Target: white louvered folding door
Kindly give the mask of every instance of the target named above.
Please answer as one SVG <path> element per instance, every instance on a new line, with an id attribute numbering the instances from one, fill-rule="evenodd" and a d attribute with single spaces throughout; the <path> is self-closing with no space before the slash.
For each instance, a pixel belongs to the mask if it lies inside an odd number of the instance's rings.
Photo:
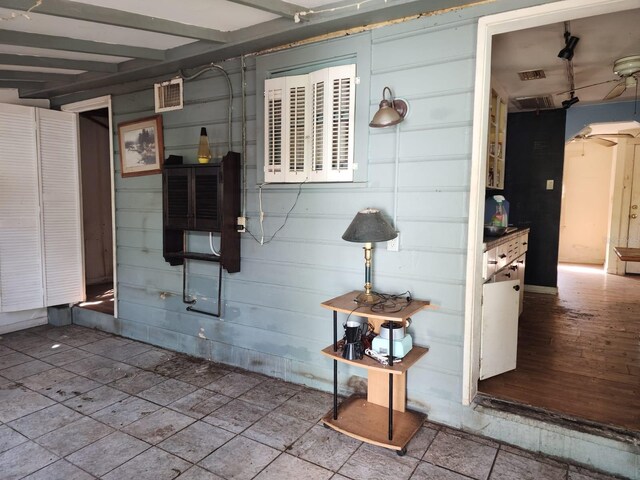
<path id="1" fill-rule="evenodd" d="M 41 228 L 35 109 L 30 107 L 0 104 L 0 312 L 9 312 L 44 307 L 43 290 Z"/>
<path id="2" fill-rule="evenodd" d="M 78 302 L 84 299 L 83 247 L 81 224 L 81 208 L 79 187 L 78 136 L 77 116 L 73 113 L 38 109 L 40 162 L 43 228 L 43 240 L 45 287 L 45 304 L 48 306 Z"/>

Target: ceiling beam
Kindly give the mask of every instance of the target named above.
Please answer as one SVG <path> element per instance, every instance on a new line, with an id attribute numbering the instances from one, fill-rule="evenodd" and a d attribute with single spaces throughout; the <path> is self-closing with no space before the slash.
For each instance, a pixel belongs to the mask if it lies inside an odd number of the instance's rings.
<path id="1" fill-rule="evenodd" d="M 0 89 L 4 88 L 5 89 L 30 89 L 37 88 L 42 86 L 42 82 L 28 81 L 14 81 L 0 80 Z"/>
<path id="2" fill-rule="evenodd" d="M 118 71 L 118 63 L 113 63 L 101 62 L 58 58 L 24 55 L 4 54 L 0 54 L 0 65 L 13 65 L 37 67 L 66 69 L 114 73 Z"/>
<path id="3" fill-rule="evenodd" d="M 0 80 L 13 80 L 22 81 L 45 82 L 50 82 L 66 80 L 68 81 L 78 74 L 66 74 L 54 73 L 38 72 L 14 70 L 0 70 Z"/>
<path id="4" fill-rule="evenodd" d="M 399 18 L 467 5 L 472 0 L 430 0 L 427 7 L 424 0 L 394 0 L 394 2 L 372 2 L 364 5 L 360 8 L 345 9 L 310 17 L 307 22 L 296 23 L 282 17 L 266 22 L 230 32 L 230 42 L 223 45 L 215 45 L 205 42 L 195 42 L 170 49 L 163 62 L 152 62 L 138 59 L 122 62 L 116 74 L 101 74 L 94 72 L 83 73 L 74 78 L 74 82 L 50 82 L 40 87 L 24 93 L 25 98 L 49 98 L 54 106 L 69 103 L 101 95 L 127 93 L 136 88 L 147 88 L 153 81 L 157 81 L 175 76 L 179 70 L 197 67 L 252 52 L 259 52 L 271 47 L 281 46 L 338 30 L 373 24 Z"/>
<path id="5" fill-rule="evenodd" d="M 217 30 L 191 25 L 125 11 L 65 0 L 46 0 L 40 5 L 33 9 L 31 13 L 35 13 L 93 22 L 177 36 L 218 43 L 226 43 L 227 34 Z M 0 7 L 25 11 L 34 6 L 34 0 L 0 0 Z"/>
<path id="6" fill-rule="evenodd" d="M 23 32 L 18 31 L 0 30 L 0 44 L 23 46 L 77 52 L 146 59 L 157 60 L 164 60 L 165 56 L 164 51 L 148 48 L 114 44 L 97 42 L 71 38 Z"/>
<path id="7" fill-rule="evenodd" d="M 289 19 L 293 19 L 296 13 L 308 10 L 307 8 L 287 2 L 279 0 L 228 0 L 234 3 L 265 11 Z"/>

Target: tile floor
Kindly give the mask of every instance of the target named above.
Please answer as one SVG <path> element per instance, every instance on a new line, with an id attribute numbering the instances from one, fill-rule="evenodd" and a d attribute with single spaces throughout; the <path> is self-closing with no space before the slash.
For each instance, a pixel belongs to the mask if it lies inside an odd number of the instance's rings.
<path id="1" fill-rule="evenodd" d="M 82 480 L 101 477 L 107 480 L 151 480 L 278 479 L 393 479 L 491 480 L 544 479 L 585 480 L 611 478 L 468 434 L 427 422 L 410 444 L 406 456 L 360 442 L 323 427 L 318 420 L 331 408 L 331 395 L 227 366 L 199 360 L 113 335 L 73 325 L 65 327 L 44 326 L 0 337 L 0 479 Z"/>

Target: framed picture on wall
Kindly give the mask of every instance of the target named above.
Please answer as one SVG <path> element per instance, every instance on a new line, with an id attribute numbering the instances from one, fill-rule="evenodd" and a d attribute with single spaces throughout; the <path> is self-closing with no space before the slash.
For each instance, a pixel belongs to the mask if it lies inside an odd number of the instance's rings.
<path id="1" fill-rule="evenodd" d="M 122 177 L 146 175 L 161 173 L 164 152 L 162 115 L 155 116 L 122 123 L 118 125 L 119 147 Z"/>

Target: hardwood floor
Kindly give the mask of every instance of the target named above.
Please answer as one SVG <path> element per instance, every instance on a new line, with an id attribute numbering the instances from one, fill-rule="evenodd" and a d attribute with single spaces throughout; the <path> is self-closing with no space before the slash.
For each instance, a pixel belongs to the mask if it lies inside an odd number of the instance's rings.
<path id="1" fill-rule="evenodd" d="M 86 286 L 86 301 L 79 304 L 80 307 L 112 315 L 114 314 L 114 299 L 113 282 L 108 283 L 89 285 Z"/>
<path id="2" fill-rule="evenodd" d="M 601 267 L 582 265 L 561 264 L 558 271 L 558 296 L 525 292 L 523 313 L 520 318 L 517 366 L 516 370 L 479 382 L 479 392 L 498 398 L 509 400 L 600 423 L 640 431 L 640 275 L 617 276 L 605 274 Z"/>

